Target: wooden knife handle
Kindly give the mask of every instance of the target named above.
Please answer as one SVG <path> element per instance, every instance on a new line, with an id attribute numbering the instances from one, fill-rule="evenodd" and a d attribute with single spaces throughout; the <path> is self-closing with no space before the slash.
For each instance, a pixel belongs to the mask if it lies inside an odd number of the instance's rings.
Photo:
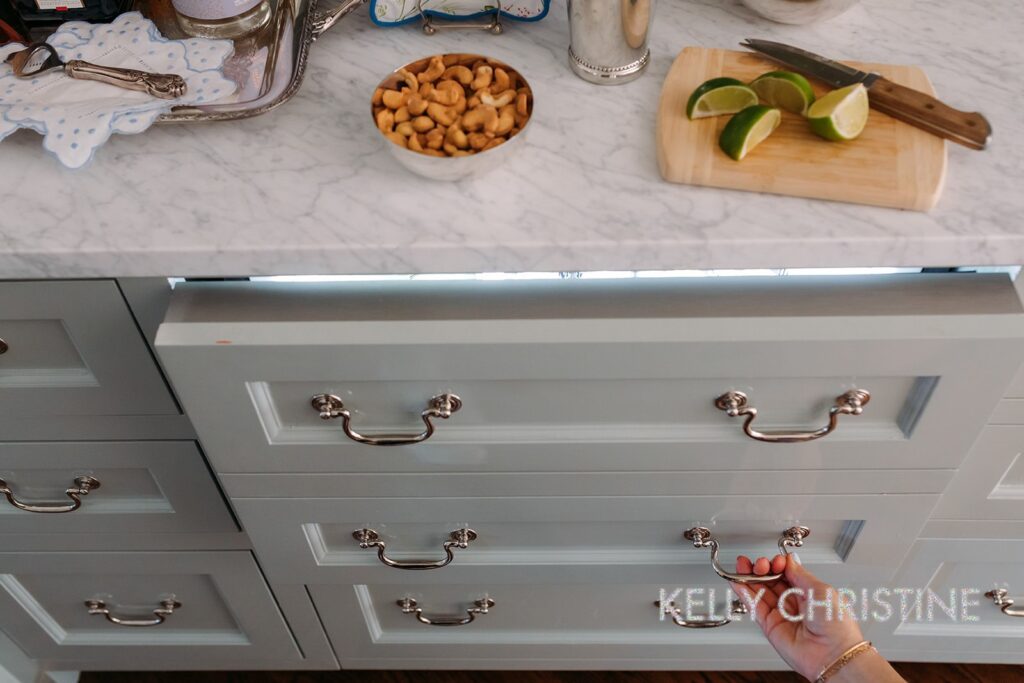
<path id="1" fill-rule="evenodd" d="M 941 137 L 979 151 L 985 148 L 992 134 L 992 129 L 986 118 L 979 113 L 961 112 L 931 96 L 880 77 L 869 87 L 869 97 L 872 108 Z"/>

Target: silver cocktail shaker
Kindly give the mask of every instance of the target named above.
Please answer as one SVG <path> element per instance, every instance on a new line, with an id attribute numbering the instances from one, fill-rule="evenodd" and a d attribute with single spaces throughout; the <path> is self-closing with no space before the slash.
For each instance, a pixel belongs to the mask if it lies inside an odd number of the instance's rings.
<path id="1" fill-rule="evenodd" d="M 568 0 L 570 36 L 569 59 L 572 70 L 583 79 L 597 84 L 620 84 L 632 80 L 641 74 L 649 62 L 648 36 L 652 20 L 654 0 Z"/>

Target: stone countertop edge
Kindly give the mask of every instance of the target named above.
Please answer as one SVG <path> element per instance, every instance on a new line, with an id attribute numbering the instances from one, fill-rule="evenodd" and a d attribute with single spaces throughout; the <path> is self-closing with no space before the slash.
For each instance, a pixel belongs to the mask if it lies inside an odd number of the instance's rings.
<path id="1" fill-rule="evenodd" d="M 114 136 L 86 169 L 71 172 L 42 150 L 39 135 L 22 130 L 0 144 L 0 279 L 153 276 L 212 276 L 907 266 L 1013 265 L 1024 263 L 1024 147 L 1019 106 L 1024 74 L 1006 55 L 1024 29 L 1019 0 L 994 0 L 965 10 L 960 0 L 907 3 L 866 0 L 840 18 L 808 26 L 785 26 L 759 19 L 736 0 L 661 0 L 656 11 L 649 72 L 627 85 L 601 88 L 574 77 L 567 65 L 568 30 L 564 3 L 556 2 L 543 22 L 509 23 L 504 36 L 462 31 L 426 36 L 415 26 L 387 30 L 372 25 L 364 9 L 352 14 L 313 45 L 305 82 L 295 98 L 270 114 L 242 121 L 157 126 L 138 136 Z M 978 153 L 951 144 L 945 195 L 929 214 L 664 183 L 657 170 L 654 128 L 661 84 L 676 54 L 685 46 L 731 47 L 747 36 L 779 40 L 842 59 L 913 64 L 925 68 L 941 97 L 957 108 L 983 111 L 996 129 L 991 149 Z M 437 182 L 411 175 L 388 155 L 369 115 L 369 96 L 383 74 L 419 56 L 451 51 L 480 52 L 514 65 L 529 79 L 536 96 L 535 117 L 521 153 L 491 175 L 456 183 Z"/>

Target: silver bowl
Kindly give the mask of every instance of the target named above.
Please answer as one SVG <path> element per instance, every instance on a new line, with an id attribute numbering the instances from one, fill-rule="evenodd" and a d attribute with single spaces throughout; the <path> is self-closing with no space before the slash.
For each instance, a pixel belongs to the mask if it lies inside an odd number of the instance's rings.
<path id="1" fill-rule="evenodd" d="M 534 105 L 531 97 L 530 115 L 520 132 L 497 147 L 468 156 L 454 157 L 435 157 L 404 148 L 390 141 L 376 126 L 371 105 L 371 123 L 385 146 L 399 163 L 411 172 L 429 179 L 441 181 L 454 181 L 483 175 L 493 170 L 520 151 L 524 145 L 524 139 L 532 121 Z M 397 89 L 398 84 L 403 80 L 399 73 L 403 68 L 417 74 L 425 67 L 433 55 L 399 67 L 376 87 L 384 89 Z M 484 58 L 489 64 L 500 66 L 510 73 L 516 73 L 520 81 L 533 91 L 520 71 L 509 66 L 503 62 L 481 55 L 459 53 L 459 64 L 469 65 Z"/>
<path id="2" fill-rule="evenodd" d="M 829 19 L 839 15 L 853 7 L 860 0 L 742 0 L 745 5 L 762 16 L 773 21 L 789 24 L 805 24 Z"/>

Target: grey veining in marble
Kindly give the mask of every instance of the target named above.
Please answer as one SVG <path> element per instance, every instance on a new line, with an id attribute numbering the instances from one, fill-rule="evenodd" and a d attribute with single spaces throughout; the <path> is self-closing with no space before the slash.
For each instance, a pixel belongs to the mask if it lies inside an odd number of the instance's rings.
<path id="1" fill-rule="evenodd" d="M 757 18 L 736 0 L 660 0 L 652 38 L 653 62 L 642 79 L 616 88 L 590 85 L 570 74 L 566 61 L 567 33 L 564 0 L 555 0 L 550 16 L 538 24 L 510 25 L 505 35 L 453 32 L 426 37 L 415 27 L 385 30 L 372 26 L 364 10 L 350 16 L 314 45 L 306 82 L 294 100 L 264 117 L 238 122 L 158 126 L 139 136 L 115 136 L 86 170 L 69 171 L 41 151 L 34 133 L 17 133 L 0 146 L 0 278 L 93 276 L 383 273 L 903 265 L 1015 264 L 1024 262 L 1024 128 L 1022 120 L 1024 10 L 1018 0 L 967 3 L 962 0 L 866 0 L 841 18 L 808 27 L 781 26 Z M 938 208 L 927 214 L 667 184 L 658 176 L 654 148 L 654 123 L 661 83 L 676 53 L 686 45 L 731 46 L 748 35 L 780 40 L 840 58 L 925 66 L 941 96 L 960 108 L 982 108 L 997 132 L 991 149 L 981 154 L 951 145 L 947 188 Z M 505 167 L 486 177 L 451 185 L 409 175 L 385 151 L 368 115 L 368 96 L 383 74 L 413 58 L 441 51 L 480 51 L 518 66 L 535 87 L 536 111 L 526 148 Z"/>

